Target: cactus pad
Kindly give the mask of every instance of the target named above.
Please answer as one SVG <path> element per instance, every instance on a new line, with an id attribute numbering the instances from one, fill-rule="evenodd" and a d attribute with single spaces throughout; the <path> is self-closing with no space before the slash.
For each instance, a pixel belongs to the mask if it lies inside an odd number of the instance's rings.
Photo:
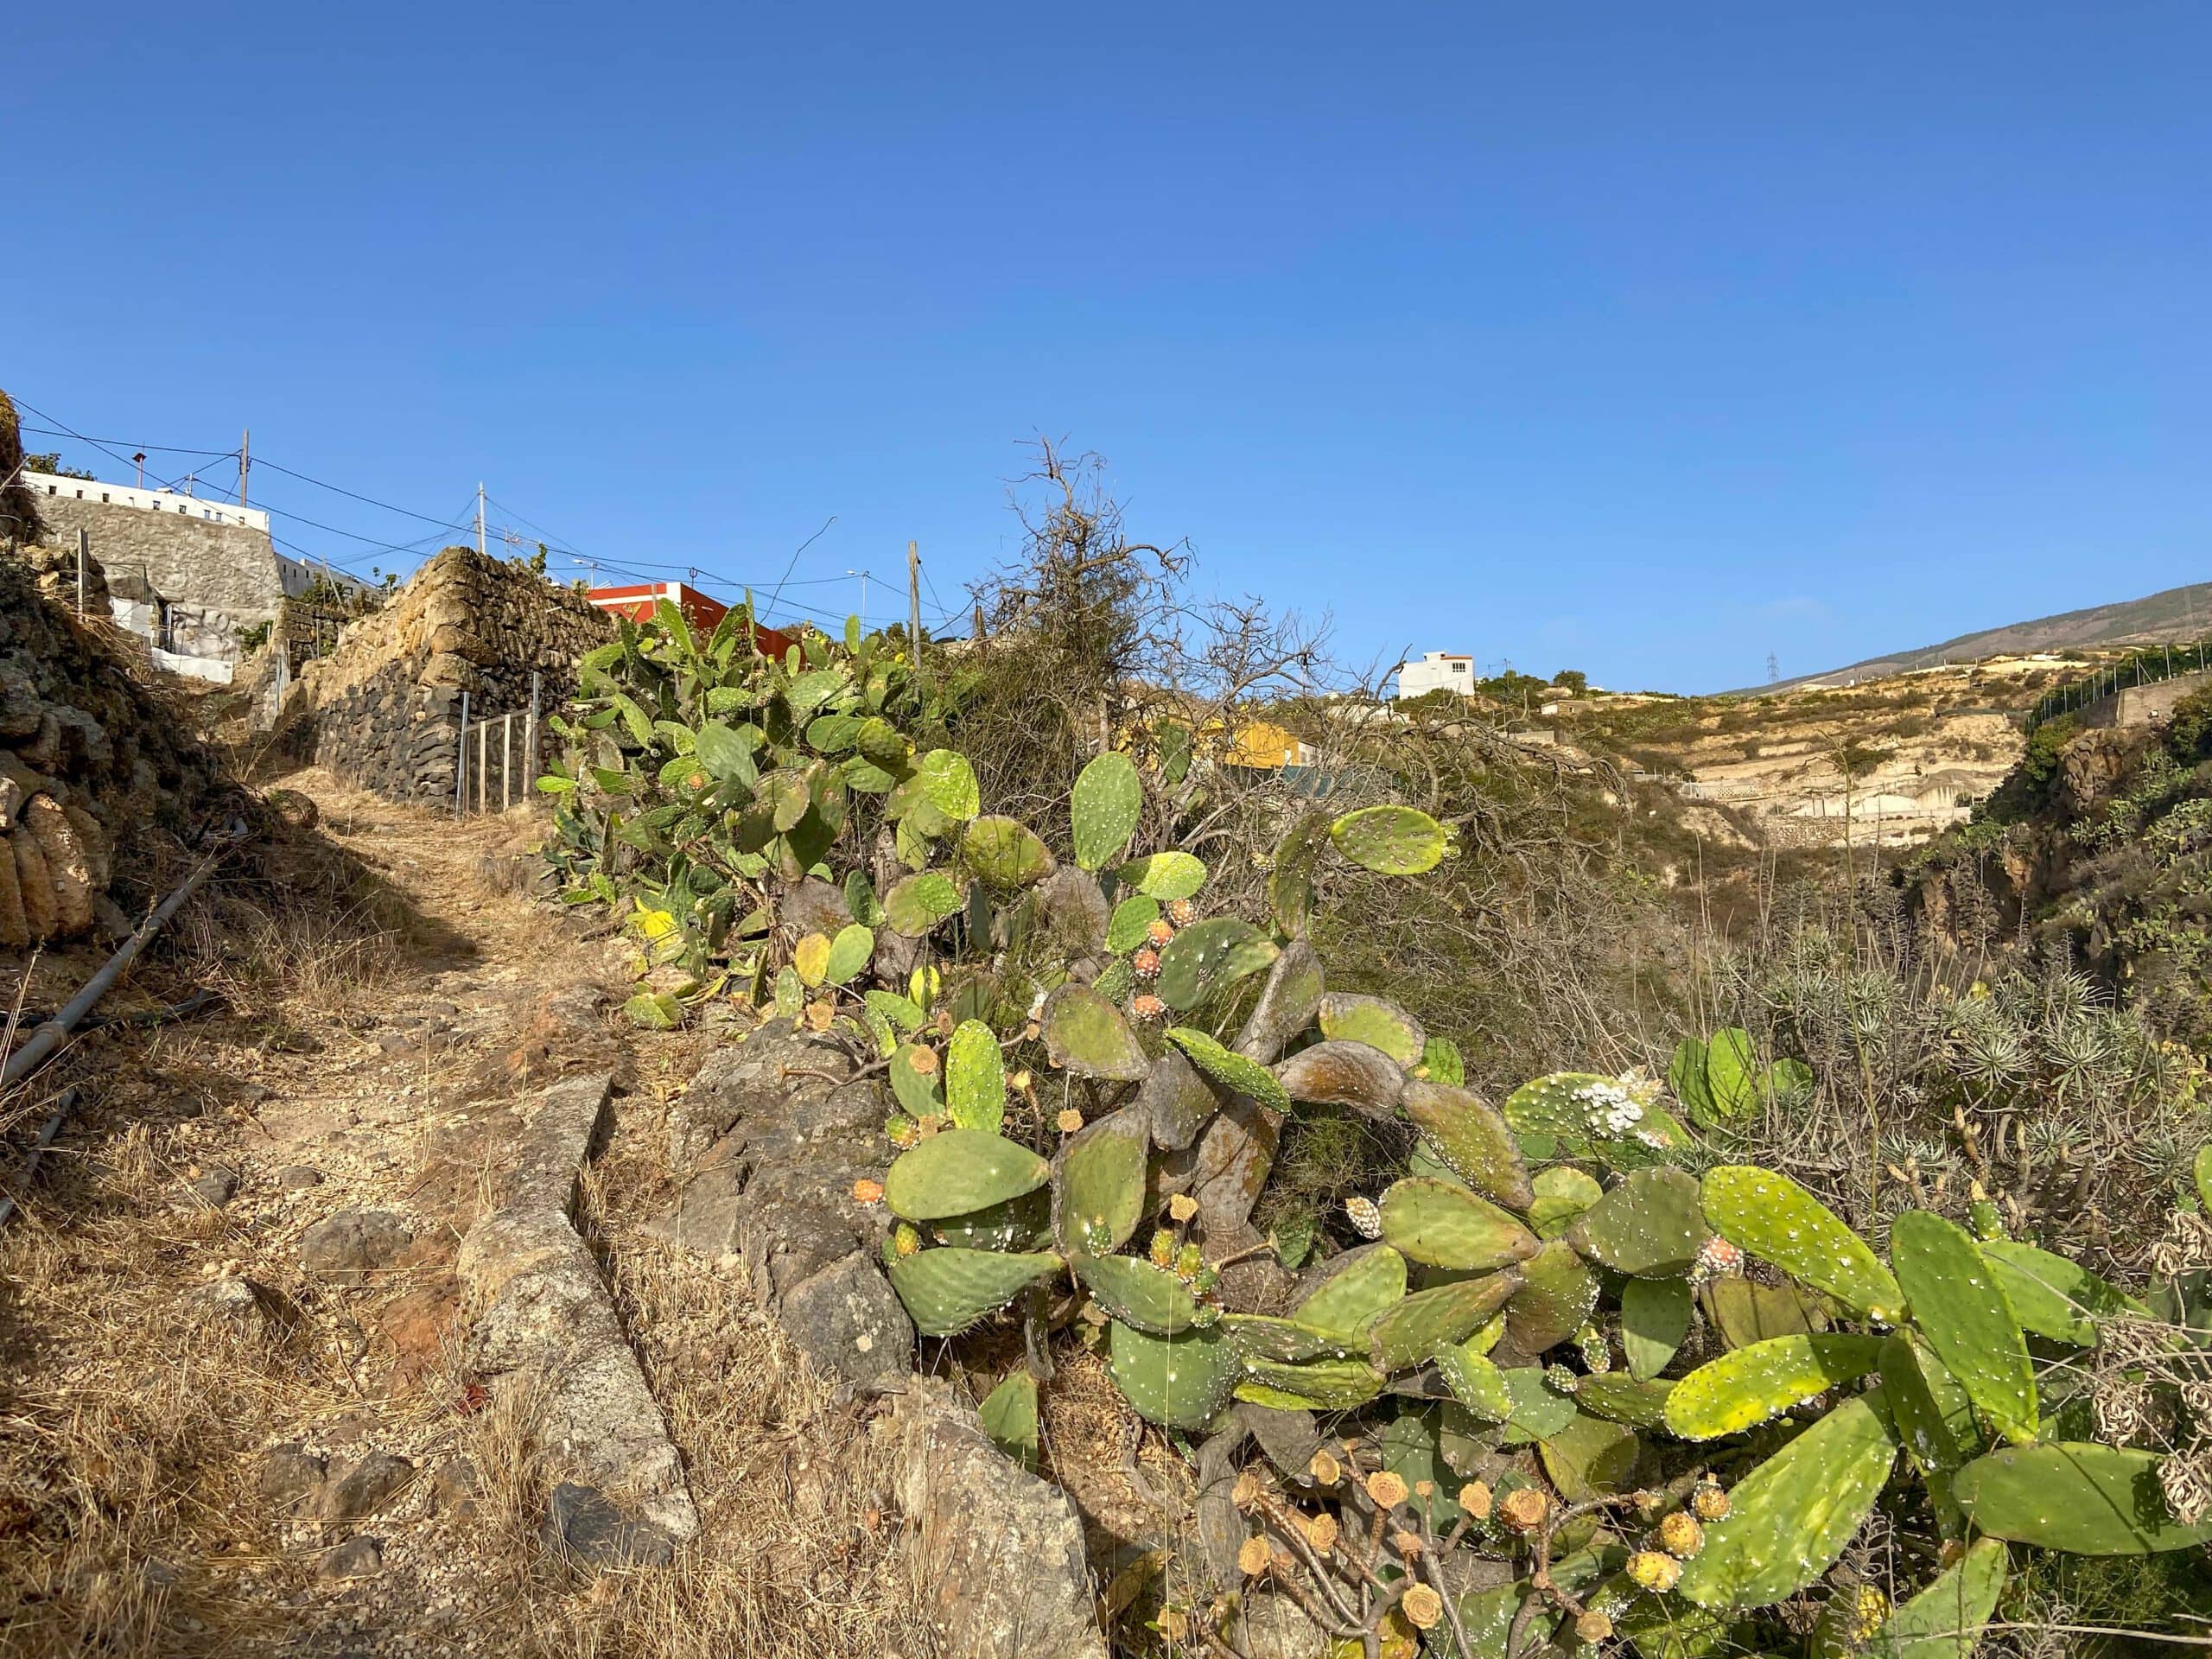
<path id="1" fill-rule="evenodd" d="M 1173 1027 L 1166 1032 L 1166 1038 L 1186 1055 L 1193 1065 L 1218 1084 L 1276 1111 L 1289 1112 L 1292 1101 L 1281 1084 L 1265 1066 L 1227 1049 L 1206 1033 L 1190 1027 Z"/>
<path id="2" fill-rule="evenodd" d="M 1198 1072 L 1179 1050 L 1169 1048 L 1154 1059 L 1137 1094 L 1135 1105 L 1147 1115 L 1154 1143 L 1166 1151 L 1179 1151 L 1189 1147 L 1221 1103 Z"/>
<path id="3" fill-rule="evenodd" d="M 1310 1029 L 1325 988 L 1322 965 L 1312 947 L 1303 940 L 1294 940 L 1284 948 L 1270 969 L 1260 995 L 1233 1046 L 1236 1052 L 1266 1064 L 1274 1061 L 1292 1040 Z"/>
<path id="4" fill-rule="evenodd" d="M 1236 1350 L 1216 1329 L 1193 1330 L 1173 1338 L 1161 1338 L 1116 1321 L 1109 1329 L 1109 1372 L 1133 1408 L 1145 1420 L 1163 1427 L 1193 1431 L 1206 1429 L 1228 1403 L 1242 1368 Z"/>
<path id="5" fill-rule="evenodd" d="M 1508 1097 L 1502 1109 L 1530 1156 L 1570 1158 L 1600 1156 L 1619 1166 L 1632 1166 L 1662 1160 L 1691 1143 L 1688 1135 L 1675 1119 L 1657 1105 L 1636 1100 L 1618 1080 L 1594 1073 L 1557 1073 L 1527 1083 Z"/>
<path id="6" fill-rule="evenodd" d="M 1179 931 L 1160 951 L 1157 993 L 1170 1007 L 1180 1011 L 1191 1009 L 1236 981 L 1269 966 L 1280 953 L 1280 947 L 1251 925 L 1237 918 L 1224 916 L 1198 922 Z"/>
<path id="7" fill-rule="evenodd" d="M 1047 998 L 1041 1014 L 1042 1033 L 1051 1063 L 1078 1075 L 1118 1081 L 1142 1081 L 1153 1065 L 1130 1027 L 1115 1005 L 1090 987 L 1069 982 L 1055 989 Z"/>
<path id="8" fill-rule="evenodd" d="M 1666 1403 L 1676 1384 L 1668 1382 L 1640 1380 L 1621 1370 L 1585 1376 L 1575 1391 L 1577 1408 L 1598 1416 L 1641 1427 L 1665 1427 Z"/>
<path id="9" fill-rule="evenodd" d="M 952 1336 L 1009 1304 L 1024 1288 L 1059 1271 L 1063 1258 L 1050 1253 L 1020 1254 L 950 1248 L 931 1249 L 893 1261 L 889 1278 L 918 1331 L 928 1336 Z"/>
<path id="10" fill-rule="evenodd" d="M 1069 1258 L 1075 1274 L 1102 1307 L 1121 1322 L 1156 1335 L 1171 1336 L 1192 1327 L 1198 1319 L 1198 1303 L 1189 1286 L 1177 1274 L 1136 1258 L 1124 1255 L 1075 1255 Z"/>
<path id="11" fill-rule="evenodd" d="M 1003 1121 L 1006 1103 L 1006 1077 L 1001 1050 L 990 1027 L 979 1020 L 963 1020 L 951 1035 L 945 1058 L 947 1113 L 958 1128 L 996 1134 Z"/>
<path id="12" fill-rule="evenodd" d="M 1571 1503 L 1582 1503 L 1626 1490 L 1631 1484 L 1643 1444 L 1634 1430 L 1620 1423 L 1578 1412 L 1565 1427 L 1538 1441 L 1538 1450 L 1544 1469 L 1561 1496 Z"/>
<path id="13" fill-rule="evenodd" d="M 1166 851 L 1121 865 L 1117 873 L 1120 882 L 1133 892 L 1164 902 L 1191 898 L 1203 887 L 1208 874 L 1205 864 L 1192 855 L 1179 851 Z"/>
<path id="14" fill-rule="evenodd" d="M 1121 899 L 1111 913 L 1105 942 L 1107 950 L 1117 955 L 1131 952 L 1147 942 L 1150 926 L 1160 918 L 1161 907 L 1159 900 L 1140 894 Z"/>
<path id="15" fill-rule="evenodd" d="M 1373 1113 L 1385 1112 L 1397 1104 L 1406 1084 L 1403 1073 L 1395 1063 L 1363 1042 L 1322 1041 L 1296 1053 L 1274 1068 L 1276 1076 L 1293 1101 L 1343 1105 Z"/>
<path id="16" fill-rule="evenodd" d="M 1511 1419 L 1515 1407 L 1515 1395 L 1503 1370 L 1485 1356 L 1471 1351 L 1471 1344 L 1459 1344 L 1438 1351 L 1433 1357 L 1440 1373 L 1461 1406 L 1484 1421 L 1503 1422 Z"/>
<path id="17" fill-rule="evenodd" d="M 991 1133 L 956 1128 L 922 1141 L 892 1162 L 885 1179 L 887 1202 L 893 1213 L 910 1221 L 927 1221 L 966 1215 L 1036 1190 L 1050 1179 L 1050 1163 L 1033 1151 Z"/>
<path id="18" fill-rule="evenodd" d="M 1961 1227 L 1927 1211 L 1907 1211 L 1895 1218 L 1891 1233 L 1891 1260 L 1919 1329 L 1934 1352 L 1974 1402 L 2007 1439 L 2019 1444 L 2034 1440 L 2038 1425 L 2038 1408 L 2033 1364 L 2020 1325 L 1980 1248 Z"/>
<path id="19" fill-rule="evenodd" d="M 917 1118 L 940 1115 L 944 1111 L 940 1085 L 940 1064 L 935 1052 L 919 1045 L 906 1044 L 896 1048 L 887 1069 L 895 1097 L 905 1109 Z"/>
<path id="20" fill-rule="evenodd" d="M 1730 1514 L 1710 1525 L 1700 1552 L 1684 1563 L 1678 1592 L 1694 1605 L 1714 1610 L 1761 1606 L 1780 1600 L 1812 1583 L 1833 1564 L 1870 1513 L 1889 1476 L 1897 1447 L 1885 1406 L 1877 1393 L 1851 1397 L 1750 1472 L 1732 1490 Z"/>
<path id="21" fill-rule="evenodd" d="M 1641 1381 L 1656 1377 L 1671 1361 L 1688 1335 L 1693 1314 L 1693 1294 L 1686 1280 L 1629 1280 L 1621 1288 L 1621 1319 L 1623 1344 L 1630 1376 Z"/>
<path id="22" fill-rule="evenodd" d="M 1014 818 L 995 816 L 978 817 L 967 824 L 961 839 L 962 854 L 969 865 L 987 885 L 1005 893 L 1034 884 L 1051 874 L 1056 863 L 1042 840 Z"/>
<path id="23" fill-rule="evenodd" d="M 1547 1243 L 1522 1265 L 1524 1282 L 1507 1309 L 1507 1335 L 1523 1353 L 1540 1354 L 1571 1337 L 1589 1317 L 1599 1297 L 1599 1283 L 1576 1251 L 1563 1241 Z"/>
<path id="24" fill-rule="evenodd" d="M 1537 1173 L 1531 1184 L 1532 1200 L 1526 1209 L 1529 1223 L 1541 1237 L 1547 1239 L 1561 1236 L 1604 1196 L 1604 1189 L 1595 1179 L 1573 1166 L 1554 1165 Z"/>
<path id="25" fill-rule="evenodd" d="M 1709 1236 L 1702 1208 L 1700 1185 L 1694 1177 L 1672 1168 L 1649 1168 L 1630 1173 L 1586 1213 L 1567 1235 L 1578 1249 L 1605 1266 L 1633 1277 L 1675 1277 L 1689 1271 Z"/>
<path id="26" fill-rule="evenodd" d="M 882 904 L 887 925 L 906 938 L 921 938 L 962 907 L 963 898 L 959 887 L 944 874 L 931 871 L 906 877 L 892 887 Z"/>
<path id="27" fill-rule="evenodd" d="M 1973 1406 L 1956 1380 L 1911 1332 L 1897 1331 L 1883 1341 L 1880 1365 L 1884 1391 L 1905 1451 L 1924 1474 L 1938 1474 L 1959 1468 L 1980 1446 L 1980 1433 Z"/>
<path id="28" fill-rule="evenodd" d="M 1300 1322 L 1359 1338 L 1363 1342 L 1366 1331 L 1378 1316 L 1408 1294 L 1407 1259 L 1387 1244 L 1371 1244 L 1347 1253 L 1331 1264 L 1332 1271 L 1293 1309 L 1293 1317 Z"/>
<path id="29" fill-rule="evenodd" d="M 1702 1205 L 1708 1225 L 1734 1244 L 1767 1261 L 1801 1282 L 1827 1292 L 1855 1313 L 1892 1324 L 1903 1319 L 1904 1298 L 1895 1278 L 1862 1240 L 1800 1185 L 1787 1177 L 1754 1166 L 1723 1166 L 1707 1173 L 1702 1186 Z"/>
<path id="30" fill-rule="evenodd" d="M 1371 871 L 1393 875 L 1417 875 L 1436 868 L 1446 854 L 1449 836 L 1442 825 L 1427 814 L 1403 805 L 1377 805 L 1344 815 L 1330 825 L 1330 837 L 1342 855 Z"/>
<path id="31" fill-rule="evenodd" d="M 2022 1326 L 2036 1334 L 2082 1346 L 2095 1344 L 2098 1316 L 2147 1310 L 2100 1276 L 2063 1257 L 2025 1243 L 1999 1238 L 1980 1241 L 1980 1251 Z"/>
<path id="32" fill-rule="evenodd" d="M 1408 1258 L 1432 1266 L 1480 1272 L 1530 1258 L 1541 1247 L 1540 1242 L 1516 1217 L 1470 1191 L 1440 1180 L 1414 1178 L 1395 1182 L 1384 1194 L 1380 1205 L 1385 1240 Z"/>
<path id="33" fill-rule="evenodd" d="M 1675 1435 L 1690 1441 L 1712 1440 L 1742 1432 L 1878 1368 L 1884 1339 L 1872 1337 L 1823 1334 L 1781 1337 L 1731 1351 L 1692 1371 L 1675 1386 L 1667 1402 L 1666 1424 Z"/>
<path id="34" fill-rule="evenodd" d="M 1071 801 L 1072 837 L 1077 862 L 1085 871 L 1098 871 L 1120 855 L 1134 834 L 1142 810 L 1143 788 L 1136 767 L 1127 754 L 1110 750 L 1096 757 L 1084 766 L 1073 786 Z"/>
<path id="35" fill-rule="evenodd" d="M 979 1421 L 988 1437 L 1007 1458 L 1033 1473 L 1038 1466 L 1039 1448 L 1038 1389 L 1035 1379 L 1026 1369 L 1014 1371 L 989 1393 L 978 1408 Z"/>
<path id="36" fill-rule="evenodd" d="M 1953 1497 L 1974 1527 L 1993 1537 L 2089 1556 L 2155 1554 L 2212 1542 L 2212 1514 L 2189 1526 L 2175 1519 L 2164 1502 L 2157 1473 L 2160 1453 L 2090 1443 L 2048 1442 L 2031 1446 L 2003 1447 L 1959 1469 L 1953 1483 Z"/>
<path id="37" fill-rule="evenodd" d="M 1819 1294 L 1806 1293 L 1794 1285 L 1766 1286 L 1740 1276 L 1709 1281 L 1700 1293 L 1707 1317 L 1726 1346 L 1742 1347 L 1777 1336 L 1804 1334 L 1826 1327 L 1827 1320 L 1819 1315 Z"/>
<path id="38" fill-rule="evenodd" d="M 976 818 L 980 810 L 980 793 L 974 772 L 964 756 L 951 749 L 933 749 L 914 762 L 915 777 L 922 798 L 947 820 L 962 823 Z"/>
<path id="39" fill-rule="evenodd" d="M 1280 1405 L 1285 1395 L 1308 1409 L 1349 1410 L 1367 1403 L 1381 1393 L 1386 1379 L 1374 1368 L 1360 1359 L 1321 1360 L 1299 1363 L 1287 1363 L 1249 1356 L 1243 1362 L 1249 1378 L 1273 1397 L 1257 1402 Z"/>
<path id="40" fill-rule="evenodd" d="M 1389 1375 L 1422 1363 L 1444 1347 L 1459 1344 L 1498 1311 L 1521 1287 L 1521 1274 L 1510 1269 L 1438 1287 L 1404 1297 L 1383 1312 L 1368 1328 L 1370 1353 L 1376 1367 Z"/>
<path id="41" fill-rule="evenodd" d="M 1980 1538 L 1916 1595 L 1895 1610 L 1872 1642 L 1870 1651 L 1880 1659 L 1971 1659 L 1985 1626 L 1993 1615 L 2006 1579 L 2007 1550 L 2001 1540 Z"/>
<path id="42" fill-rule="evenodd" d="M 1116 1111 L 1086 1126 L 1061 1147 L 1055 1178 L 1055 1209 L 1061 1247 L 1071 1253 L 1104 1256 L 1123 1246 L 1135 1232 L 1145 1210 L 1148 1135 L 1144 1116 L 1131 1109 Z"/>
<path id="43" fill-rule="evenodd" d="M 1042 1189 L 966 1214 L 934 1220 L 925 1224 L 928 1234 L 938 1243 L 970 1249 L 1024 1251 L 1049 1241 L 1051 1228 L 1051 1194 Z"/>
<path id="44" fill-rule="evenodd" d="M 823 966 L 823 981 L 830 985 L 845 985 L 868 966 L 873 957 L 875 942 L 873 931 L 865 925 L 852 924 L 841 930 L 831 942 Z"/>
<path id="45" fill-rule="evenodd" d="M 1416 1080 L 1404 1085 L 1402 1109 L 1440 1159 L 1472 1189 L 1510 1208 L 1526 1211 L 1536 1198 L 1520 1147 L 1503 1116 L 1471 1090 L 1447 1083 Z"/>
<path id="46" fill-rule="evenodd" d="M 1500 1444 L 1515 1445 L 1535 1443 L 1562 1431 L 1576 1414 L 1573 1397 L 1554 1388 L 1541 1365 L 1506 1367 L 1500 1371 L 1514 1405 Z"/>
<path id="47" fill-rule="evenodd" d="M 1328 993 L 1321 998 L 1317 1018 L 1325 1038 L 1364 1043 L 1386 1053 L 1402 1068 L 1410 1068 L 1421 1063 L 1427 1039 L 1421 1024 L 1398 1003 L 1379 997 L 1344 993 Z"/>
<path id="48" fill-rule="evenodd" d="M 1293 1319 L 1262 1315 L 1224 1314 L 1218 1326 L 1242 1356 L 1294 1363 L 1315 1360 L 1353 1358 L 1364 1344 L 1347 1333 Z"/>

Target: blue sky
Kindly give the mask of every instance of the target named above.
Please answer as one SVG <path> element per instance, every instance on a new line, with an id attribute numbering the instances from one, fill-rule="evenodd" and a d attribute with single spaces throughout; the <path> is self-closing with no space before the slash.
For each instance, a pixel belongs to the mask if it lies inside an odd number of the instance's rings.
<path id="1" fill-rule="evenodd" d="M 12 18 L 0 121 L 18 186 L 0 278 L 0 385 L 89 435 L 226 450 L 250 424 L 257 457 L 442 518 L 486 480 L 496 511 L 610 564 L 693 565 L 770 586 L 809 535 L 787 595 L 842 613 L 862 568 L 894 579 L 913 537 L 942 602 L 1014 549 L 1004 487 L 1039 431 L 1104 454 L 1140 536 L 1192 540 L 1201 588 L 1332 617 L 1338 654 L 1354 664 L 1439 648 L 1623 684 L 1707 690 L 1786 673 L 2210 575 L 2211 10 L 2192 3 L 1755 5 L 894 7 L 149 5 L 123 0 Z M 439 531 L 257 469 L 253 491 L 289 541 L 332 556 L 408 563 L 304 521 L 401 543 Z"/>

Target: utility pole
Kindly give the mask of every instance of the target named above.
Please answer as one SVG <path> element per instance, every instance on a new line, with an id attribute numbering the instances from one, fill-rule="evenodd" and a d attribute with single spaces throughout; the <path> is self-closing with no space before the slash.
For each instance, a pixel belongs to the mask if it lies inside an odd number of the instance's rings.
<path id="1" fill-rule="evenodd" d="M 239 456 L 238 479 L 237 496 L 238 505 L 242 509 L 247 505 L 248 479 L 250 469 L 250 428 L 242 430 L 242 441 Z"/>
<path id="2" fill-rule="evenodd" d="M 477 550 L 481 557 L 486 555 L 485 511 L 485 486 L 480 480 L 477 495 L 476 522 Z"/>
<path id="3" fill-rule="evenodd" d="M 919 563 L 917 541 L 910 539 L 907 558 L 909 582 L 910 613 L 910 645 L 916 669 L 919 670 L 922 655 L 922 642 Z"/>

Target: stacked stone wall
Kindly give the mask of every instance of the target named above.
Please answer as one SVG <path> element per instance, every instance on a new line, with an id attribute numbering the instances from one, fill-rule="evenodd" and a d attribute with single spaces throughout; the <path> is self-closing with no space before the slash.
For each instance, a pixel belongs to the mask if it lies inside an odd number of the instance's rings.
<path id="1" fill-rule="evenodd" d="M 471 724 L 529 709 L 536 675 L 543 711 L 554 710 L 575 689 L 577 659 L 615 635 L 614 621 L 577 593 L 522 568 L 455 547 L 437 556 L 380 609 L 348 626 L 333 653 L 306 666 L 283 710 L 288 752 L 327 767 L 348 782 L 391 798 L 444 804 L 455 798 L 464 693 Z M 535 773 L 531 756 L 517 757 L 518 778 Z M 548 749 L 542 715 L 537 725 L 541 754 Z"/>

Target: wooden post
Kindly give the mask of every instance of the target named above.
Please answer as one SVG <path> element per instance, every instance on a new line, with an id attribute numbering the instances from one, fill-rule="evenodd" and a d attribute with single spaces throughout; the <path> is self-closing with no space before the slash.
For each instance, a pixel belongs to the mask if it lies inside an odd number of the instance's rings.
<path id="1" fill-rule="evenodd" d="M 910 539 L 907 559 L 908 563 L 910 610 L 910 647 L 916 672 L 920 671 L 923 658 L 923 638 L 921 626 L 919 563 L 917 542 Z"/>
<path id="2" fill-rule="evenodd" d="M 525 785 L 525 799 L 530 798 L 528 791 L 534 788 L 539 762 L 537 729 L 539 711 L 541 674 L 534 670 L 531 676 L 531 700 L 525 724 L 524 748 L 526 773 Z"/>
<path id="3" fill-rule="evenodd" d="M 456 771 L 454 810 L 457 817 L 466 811 L 467 760 L 470 706 L 469 693 L 464 690 L 461 693 L 459 730 L 456 753 Z"/>
<path id="4" fill-rule="evenodd" d="M 511 711 L 502 721 L 502 811 L 505 813 L 512 805 L 512 777 L 513 759 L 512 733 L 514 715 Z"/>
<path id="5" fill-rule="evenodd" d="M 477 810 L 480 814 L 486 810 L 488 789 L 487 758 L 489 721 L 481 721 L 478 727 L 477 783 Z"/>

